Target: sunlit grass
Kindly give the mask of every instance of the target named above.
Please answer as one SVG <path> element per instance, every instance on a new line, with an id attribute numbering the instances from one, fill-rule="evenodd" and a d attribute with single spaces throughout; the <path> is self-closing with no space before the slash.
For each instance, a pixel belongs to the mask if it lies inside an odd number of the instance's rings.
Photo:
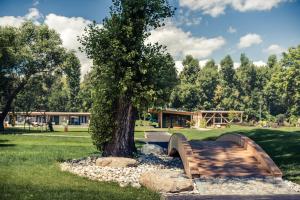
<path id="1" fill-rule="evenodd" d="M 47 137 L 41 136 L 32 136 L 24 135 L 20 134 L 12 134 L 0 135 L 0 199 L 6 199 L 10 200 L 15 199 L 73 199 L 155 199 L 159 199 L 159 195 L 143 188 L 137 189 L 130 187 L 121 188 L 115 183 L 105 183 L 89 180 L 66 172 L 62 172 L 59 168 L 59 162 L 64 160 L 85 157 L 97 153 L 99 153 L 93 145 L 90 138 Z"/>

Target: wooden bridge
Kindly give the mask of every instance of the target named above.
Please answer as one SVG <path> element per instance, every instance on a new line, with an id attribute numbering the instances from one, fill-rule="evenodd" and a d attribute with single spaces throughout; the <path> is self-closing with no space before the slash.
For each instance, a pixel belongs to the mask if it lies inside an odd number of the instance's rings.
<path id="1" fill-rule="evenodd" d="M 168 148 L 168 154 L 171 156 L 180 156 L 182 160 L 186 174 L 191 178 L 206 177 L 282 177 L 282 173 L 273 161 L 262 148 L 249 138 L 238 134 L 227 134 L 220 137 L 215 141 L 188 141 L 186 137 L 179 133 L 175 133 L 170 138 Z"/>

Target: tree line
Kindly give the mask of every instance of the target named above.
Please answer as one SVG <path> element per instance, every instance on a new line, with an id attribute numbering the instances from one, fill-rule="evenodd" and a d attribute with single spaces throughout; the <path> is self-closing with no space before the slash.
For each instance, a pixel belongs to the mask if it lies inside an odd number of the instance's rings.
<path id="1" fill-rule="evenodd" d="M 300 115 L 300 46 L 289 48 L 288 51 L 283 53 L 280 60 L 274 55 L 269 56 L 266 66 L 256 66 L 245 54 L 241 54 L 240 59 L 240 66 L 235 69 L 233 59 L 228 55 L 222 59 L 218 67 L 214 60 L 210 60 L 201 68 L 198 60 L 189 55 L 184 59 L 182 63 L 184 67 L 179 76 L 179 83 L 173 91 L 170 98 L 169 107 L 193 111 L 194 110 L 240 110 L 245 111 L 245 121 L 265 119 L 272 121 L 279 115 L 284 115 L 294 124 Z"/>

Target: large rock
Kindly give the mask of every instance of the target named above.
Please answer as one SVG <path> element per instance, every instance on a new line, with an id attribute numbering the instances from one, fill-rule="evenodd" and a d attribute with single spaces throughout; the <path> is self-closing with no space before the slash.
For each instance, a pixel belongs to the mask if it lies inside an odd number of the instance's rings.
<path id="1" fill-rule="evenodd" d="M 190 191 L 194 188 L 192 180 L 185 177 L 182 173 L 174 171 L 163 169 L 164 170 L 159 170 L 142 173 L 139 179 L 140 184 L 151 190 L 158 192 L 170 193 L 174 193 L 186 191 Z"/>
<path id="2" fill-rule="evenodd" d="M 122 157 L 101 157 L 103 158 L 99 158 L 96 160 L 96 164 L 97 166 L 106 167 L 133 167 L 137 165 L 139 163 L 134 159 Z"/>
<path id="3" fill-rule="evenodd" d="M 161 146 L 153 144 L 147 144 L 143 145 L 141 149 L 141 153 L 148 155 L 151 154 L 158 155 L 162 155 L 164 154 L 164 150 Z"/>

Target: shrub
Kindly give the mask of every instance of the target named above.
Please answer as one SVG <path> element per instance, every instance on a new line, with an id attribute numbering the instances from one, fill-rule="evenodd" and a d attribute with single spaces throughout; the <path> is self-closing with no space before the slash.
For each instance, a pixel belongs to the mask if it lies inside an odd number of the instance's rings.
<path id="1" fill-rule="evenodd" d="M 283 114 L 278 114 L 276 117 L 276 121 L 280 127 L 281 126 L 284 125 L 285 117 L 285 115 Z"/>
<path id="2" fill-rule="evenodd" d="M 207 126 L 207 121 L 204 119 L 200 119 L 199 122 L 199 127 L 202 128 L 206 128 Z"/>

